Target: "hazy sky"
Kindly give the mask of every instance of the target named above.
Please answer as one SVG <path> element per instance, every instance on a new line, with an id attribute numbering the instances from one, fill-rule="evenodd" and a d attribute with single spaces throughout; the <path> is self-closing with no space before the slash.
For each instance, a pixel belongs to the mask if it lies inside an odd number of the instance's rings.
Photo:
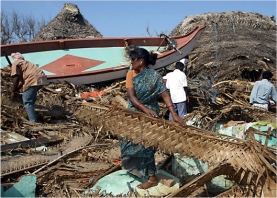
<path id="1" fill-rule="evenodd" d="M 257 13 L 268 16 L 276 16 L 276 0 L 268 1 L 195 1 L 114 1 L 38 1 L 25 1 L 1 0 L 1 10 L 9 13 L 13 10 L 21 14 L 26 15 L 30 14 L 40 19 L 45 18 L 49 23 L 62 10 L 64 3 L 72 3 L 77 5 L 81 13 L 88 22 L 92 25 L 105 37 L 115 37 L 138 36 L 148 36 L 146 28 L 149 27 L 149 31 L 152 37 L 163 32 L 170 34 L 173 29 L 187 16 L 212 12 L 222 12 L 237 11 Z"/>

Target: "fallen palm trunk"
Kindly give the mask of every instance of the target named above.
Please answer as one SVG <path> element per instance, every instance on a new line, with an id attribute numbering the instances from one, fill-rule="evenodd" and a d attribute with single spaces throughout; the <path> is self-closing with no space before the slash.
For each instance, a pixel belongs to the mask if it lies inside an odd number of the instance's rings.
<path id="1" fill-rule="evenodd" d="M 84 136 L 85 137 L 81 137 L 73 138 L 73 139 L 66 142 L 65 143 L 62 148 L 58 148 L 58 149 L 47 152 L 44 155 L 38 154 L 23 156 L 14 157 L 10 158 L 1 159 L 1 175 L 2 177 L 27 170 L 38 168 L 46 164 L 55 162 L 58 159 L 60 159 L 60 153 L 64 153 L 63 157 L 85 147 L 86 146 L 92 141 L 92 137 L 88 137 Z"/>
<path id="2" fill-rule="evenodd" d="M 40 167 L 48 163 L 57 157 L 58 157 L 58 155 L 54 156 L 50 156 L 34 155 L 29 155 L 27 156 L 13 157 L 13 159 L 5 161 L 1 161 L 1 177 L 4 177 L 12 174 L 21 172 Z"/>
<path id="3" fill-rule="evenodd" d="M 267 171 L 276 176 L 276 172 L 271 164 L 276 162 L 266 155 L 264 156 L 265 151 L 275 155 L 265 147 L 263 151 L 257 147 L 253 148 L 253 141 L 246 141 L 241 139 L 203 130 L 192 126 L 181 127 L 179 124 L 165 120 L 150 117 L 142 113 L 123 109 L 116 107 L 109 107 L 97 109 L 97 105 L 90 106 L 90 103 L 82 103 L 89 108 L 80 109 L 74 114 L 80 122 L 92 126 L 103 125 L 105 130 L 121 138 L 126 138 L 135 143 L 144 145 L 146 147 L 154 147 L 158 148 L 166 153 L 180 153 L 181 156 L 193 157 L 204 162 L 208 162 L 212 166 L 225 165 L 230 165 L 235 171 L 230 175 L 235 178 L 240 178 L 235 182 L 242 184 L 251 188 L 259 186 L 263 186 L 267 176 Z M 90 108 L 95 109 L 94 113 L 86 111 Z"/>
<path id="4" fill-rule="evenodd" d="M 59 157 L 54 160 L 53 160 L 37 170 L 32 173 L 33 174 L 37 174 L 37 173 L 45 168 L 50 165 L 67 156 L 82 149 L 86 148 L 87 147 L 82 147 L 77 149 L 76 149 L 65 154 Z M 103 146 L 105 144 L 97 144 L 95 145 L 90 145 L 89 147 Z"/>

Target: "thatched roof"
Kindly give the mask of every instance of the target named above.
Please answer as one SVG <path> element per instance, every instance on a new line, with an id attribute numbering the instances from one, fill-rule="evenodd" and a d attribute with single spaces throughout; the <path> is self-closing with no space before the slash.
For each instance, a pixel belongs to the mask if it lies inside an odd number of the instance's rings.
<path id="1" fill-rule="evenodd" d="M 67 39 L 86 38 L 97 37 L 102 37 L 102 36 L 99 31 L 98 31 L 83 17 L 78 8 L 77 5 L 72 4 L 68 3 L 65 3 L 63 8 L 59 14 L 35 36 L 34 40 L 36 41 L 41 40 L 46 40 Z"/>
<path id="2" fill-rule="evenodd" d="M 224 12 L 220 13 L 208 13 L 186 17 L 171 33 L 171 36 L 185 34 L 198 24 L 207 26 L 206 27 L 194 49 L 189 56 L 190 60 L 192 63 L 188 65 L 188 75 L 193 78 L 201 75 L 214 77 L 218 73 L 218 81 L 246 78 L 249 80 L 254 81 L 260 70 L 271 70 L 275 75 L 276 71 L 276 23 L 273 17 L 268 17 L 257 13 L 237 12 Z"/>

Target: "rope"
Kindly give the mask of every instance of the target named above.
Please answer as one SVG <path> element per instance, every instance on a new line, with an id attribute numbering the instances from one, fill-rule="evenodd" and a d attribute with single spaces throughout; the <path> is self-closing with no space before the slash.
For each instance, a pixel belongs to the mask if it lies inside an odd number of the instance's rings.
<path id="1" fill-rule="evenodd" d="M 125 48 L 129 49 L 129 45 L 126 39 L 125 41 L 124 45 L 125 43 Z"/>
<path id="2" fill-rule="evenodd" d="M 215 82 L 217 80 L 218 74 L 218 68 L 219 70 L 218 66 L 219 68 L 218 59 L 218 34 L 217 27 L 217 23 L 213 22 L 214 23 L 214 27 L 216 35 L 215 37 L 216 51 L 216 65 L 217 67 L 215 77 Z"/>
<path id="3" fill-rule="evenodd" d="M 233 24 L 232 25 L 233 33 L 236 33 L 235 28 L 234 21 L 232 20 L 229 21 Z"/>

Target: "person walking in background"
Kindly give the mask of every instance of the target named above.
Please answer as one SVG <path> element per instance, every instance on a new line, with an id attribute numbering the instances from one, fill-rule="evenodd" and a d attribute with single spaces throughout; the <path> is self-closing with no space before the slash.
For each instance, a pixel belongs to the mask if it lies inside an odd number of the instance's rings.
<path id="1" fill-rule="evenodd" d="M 167 74 L 164 78 L 166 82 L 166 86 L 169 90 L 170 92 L 171 100 L 173 101 L 174 109 L 182 119 L 183 118 L 185 117 L 183 116 L 187 114 L 187 108 L 186 103 L 189 102 L 188 92 L 187 83 L 187 79 L 185 73 L 183 72 L 184 68 L 184 64 L 181 62 L 176 62 L 175 65 L 175 69 L 174 71 Z M 173 120 L 172 114 L 170 112 L 169 116 L 169 120 Z"/>
<path id="2" fill-rule="evenodd" d="M 126 86 L 128 98 L 128 109 L 143 112 L 149 116 L 154 117 L 158 117 L 160 109 L 158 104 L 157 97 L 161 95 L 170 112 L 171 112 L 174 120 L 184 126 L 186 125 L 184 121 L 175 111 L 169 94 L 161 76 L 158 72 L 153 69 L 149 68 L 149 65 L 155 65 L 157 57 L 157 54 L 152 52 L 149 53 L 146 49 L 135 46 L 130 46 L 130 50 L 129 54 L 133 68 L 126 74 Z M 140 178 L 146 177 L 148 179 L 139 185 L 138 188 L 147 189 L 158 184 L 155 176 L 156 170 L 155 160 L 154 155 L 157 150 L 150 148 L 146 148 L 142 145 L 133 144 L 126 139 L 120 139 L 121 156 L 122 158 L 121 166 L 130 173 Z"/>
<path id="3" fill-rule="evenodd" d="M 264 71 L 262 74 L 262 80 L 258 81 L 255 82 L 250 95 L 250 104 L 252 104 L 254 108 L 255 107 L 261 108 L 265 110 L 268 110 L 270 102 L 269 103 L 269 99 L 272 98 L 273 102 L 275 103 L 274 105 L 276 106 L 277 99 L 275 86 L 270 82 L 271 77 L 272 79 L 273 74 L 269 71 Z"/>
<path id="4" fill-rule="evenodd" d="M 25 60 L 21 53 L 17 52 L 16 53 L 12 53 L 11 56 L 13 58 L 14 62 L 12 63 L 11 70 L 11 76 L 13 79 L 13 87 L 11 91 L 11 99 L 13 100 L 15 94 L 19 89 L 23 88 L 23 93 L 22 97 L 23 101 L 23 104 L 28 116 L 29 120 L 30 121 L 37 122 L 37 120 L 35 110 L 35 105 L 37 93 L 40 88 L 48 83 L 47 81 L 47 77 L 41 69 L 34 64 L 30 62 Z"/>

